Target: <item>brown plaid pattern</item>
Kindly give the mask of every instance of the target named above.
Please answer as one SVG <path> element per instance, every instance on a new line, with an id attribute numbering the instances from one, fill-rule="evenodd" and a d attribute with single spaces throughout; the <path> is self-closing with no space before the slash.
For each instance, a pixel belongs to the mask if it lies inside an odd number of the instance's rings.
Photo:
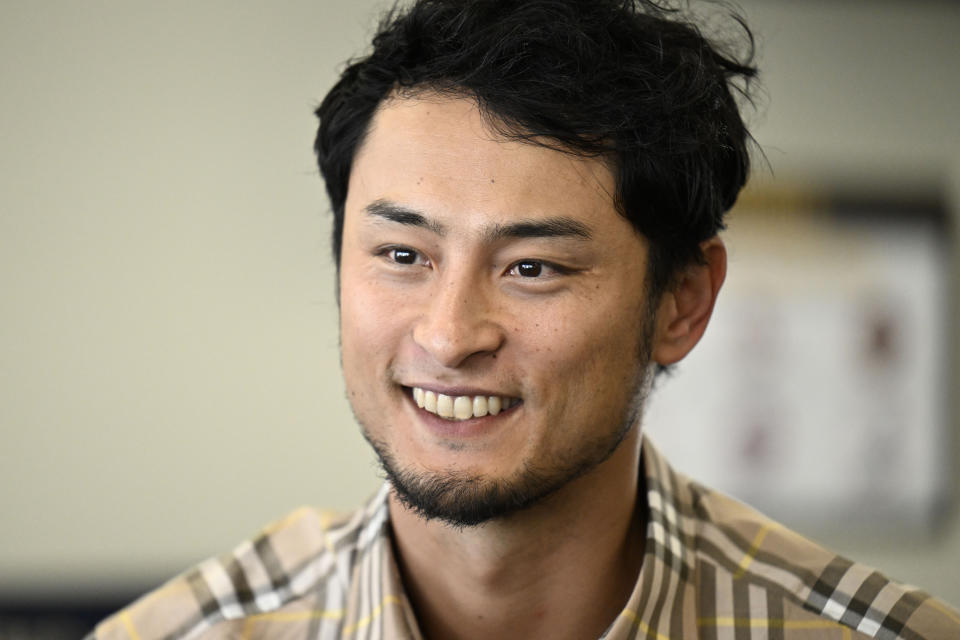
<path id="1" fill-rule="evenodd" d="M 892 582 L 875 571 L 831 553 L 735 501 L 699 485 L 674 472 L 646 439 L 643 448 L 648 515 L 645 559 L 628 605 L 605 633 L 603 639 L 804 640 L 822 639 L 937 640 L 960 639 L 960 613 L 921 591 Z M 195 639 L 421 639 L 392 554 L 385 487 L 365 507 L 344 519 L 310 508 L 300 509 L 226 555 L 203 563 L 102 622 L 90 637 L 102 640 Z"/>

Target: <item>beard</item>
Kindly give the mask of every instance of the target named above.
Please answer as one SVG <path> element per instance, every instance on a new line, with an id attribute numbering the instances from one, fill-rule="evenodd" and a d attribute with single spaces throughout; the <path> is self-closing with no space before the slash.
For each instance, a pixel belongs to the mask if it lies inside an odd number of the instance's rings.
<path id="1" fill-rule="evenodd" d="M 405 507 L 426 520 L 436 520 L 458 528 L 477 526 L 494 519 L 502 519 L 533 506 L 606 461 L 617 449 L 633 428 L 639 429 L 643 406 L 652 384 L 651 348 L 654 319 L 648 308 L 641 331 L 635 378 L 633 388 L 619 421 L 604 426 L 606 430 L 584 446 L 577 446 L 543 463 L 527 460 L 518 471 L 506 478 L 496 478 L 459 471 L 425 471 L 400 464 L 387 443 L 372 436 L 370 430 L 361 422 L 363 436 L 374 449 L 386 479 L 390 482 L 397 498 Z M 582 425 L 583 431 L 593 432 L 598 425 Z"/>
<path id="2" fill-rule="evenodd" d="M 639 428 L 639 418 L 645 394 L 640 392 L 622 423 L 586 448 L 565 454 L 548 465 L 536 465 L 527 460 L 520 470 L 506 478 L 494 478 L 457 471 L 422 471 L 400 465 L 391 453 L 387 444 L 370 436 L 367 429 L 363 429 L 364 436 L 377 454 L 381 468 L 400 502 L 407 508 L 426 520 L 437 520 L 458 528 L 477 526 L 493 519 L 501 519 L 533 506 L 607 460 L 617 449 L 632 428 Z"/>

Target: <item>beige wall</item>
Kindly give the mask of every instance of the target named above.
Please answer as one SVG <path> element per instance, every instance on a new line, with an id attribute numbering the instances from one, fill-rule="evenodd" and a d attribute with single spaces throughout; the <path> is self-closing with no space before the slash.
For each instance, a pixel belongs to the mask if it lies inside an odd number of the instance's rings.
<path id="1" fill-rule="evenodd" d="M 311 158 L 312 107 L 332 82 L 340 60 L 361 49 L 374 12 L 370 1 L 129 3 L 15 2 L 0 6 L 0 509 L 0 593 L 63 591 L 93 581 L 106 591 L 149 584 L 207 555 L 220 552 L 301 503 L 349 508 L 377 486 L 375 468 L 346 406 L 339 374 L 325 195 Z M 778 178 L 827 177 L 902 189 L 944 188 L 960 194 L 960 44 L 960 9 L 948 3 L 791 3 L 770 1 L 745 5 L 762 35 L 761 59 L 769 98 L 754 127 Z M 960 526 L 955 519 L 930 540 L 840 540 L 844 550 L 960 603 L 960 584 L 951 569 L 960 555 Z"/>

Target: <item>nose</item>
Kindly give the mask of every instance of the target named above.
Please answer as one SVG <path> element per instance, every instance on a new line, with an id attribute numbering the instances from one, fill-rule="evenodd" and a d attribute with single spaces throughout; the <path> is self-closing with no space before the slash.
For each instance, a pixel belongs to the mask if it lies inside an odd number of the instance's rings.
<path id="1" fill-rule="evenodd" d="M 431 297 L 413 329 L 413 341 L 439 364 L 448 368 L 455 368 L 463 365 L 474 356 L 494 354 L 502 345 L 505 337 L 501 324 L 497 321 L 491 293 L 481 282 L 482 278 L 472 278 L 467 273 L 453 274 L 439 280 L 429 293 Z"/>

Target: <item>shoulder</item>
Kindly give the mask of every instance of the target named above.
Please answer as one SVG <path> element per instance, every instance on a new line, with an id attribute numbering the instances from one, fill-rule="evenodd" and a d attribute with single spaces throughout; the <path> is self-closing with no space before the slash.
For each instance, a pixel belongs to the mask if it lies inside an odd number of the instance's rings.
<path id="1" fill-rule="evenodd" d="M 217 627 L 210 637 L 229 637 L 240 632 L 245 619 L 252 615 L 260 615 L 286 607 L 308 595 L 313 602 L 342 598 L 349 585 L 351 559 L 370 509 L 366 508 L 345 514 L 308 507 L 301 507 L 282 519 L 269 525 L 254 537 L 239 544 L 230 552 L 203 562 L 171 580 L 100 623 L 90 637 L 98 640 L 196 637 Z"/>
<path id="2" fill-rule="evenodd" d="M 696 577 L 702 625 L 721 627 L 779 627 L 783 637 L 921 638 L 925 639 L 960 638 L 960 614 L 939 600 L 916 588 L 895 582 L 873 568 L 849 560 L 832 552 L 731 498 L 689 481 L 690 512 L 695 521 Z"/>

